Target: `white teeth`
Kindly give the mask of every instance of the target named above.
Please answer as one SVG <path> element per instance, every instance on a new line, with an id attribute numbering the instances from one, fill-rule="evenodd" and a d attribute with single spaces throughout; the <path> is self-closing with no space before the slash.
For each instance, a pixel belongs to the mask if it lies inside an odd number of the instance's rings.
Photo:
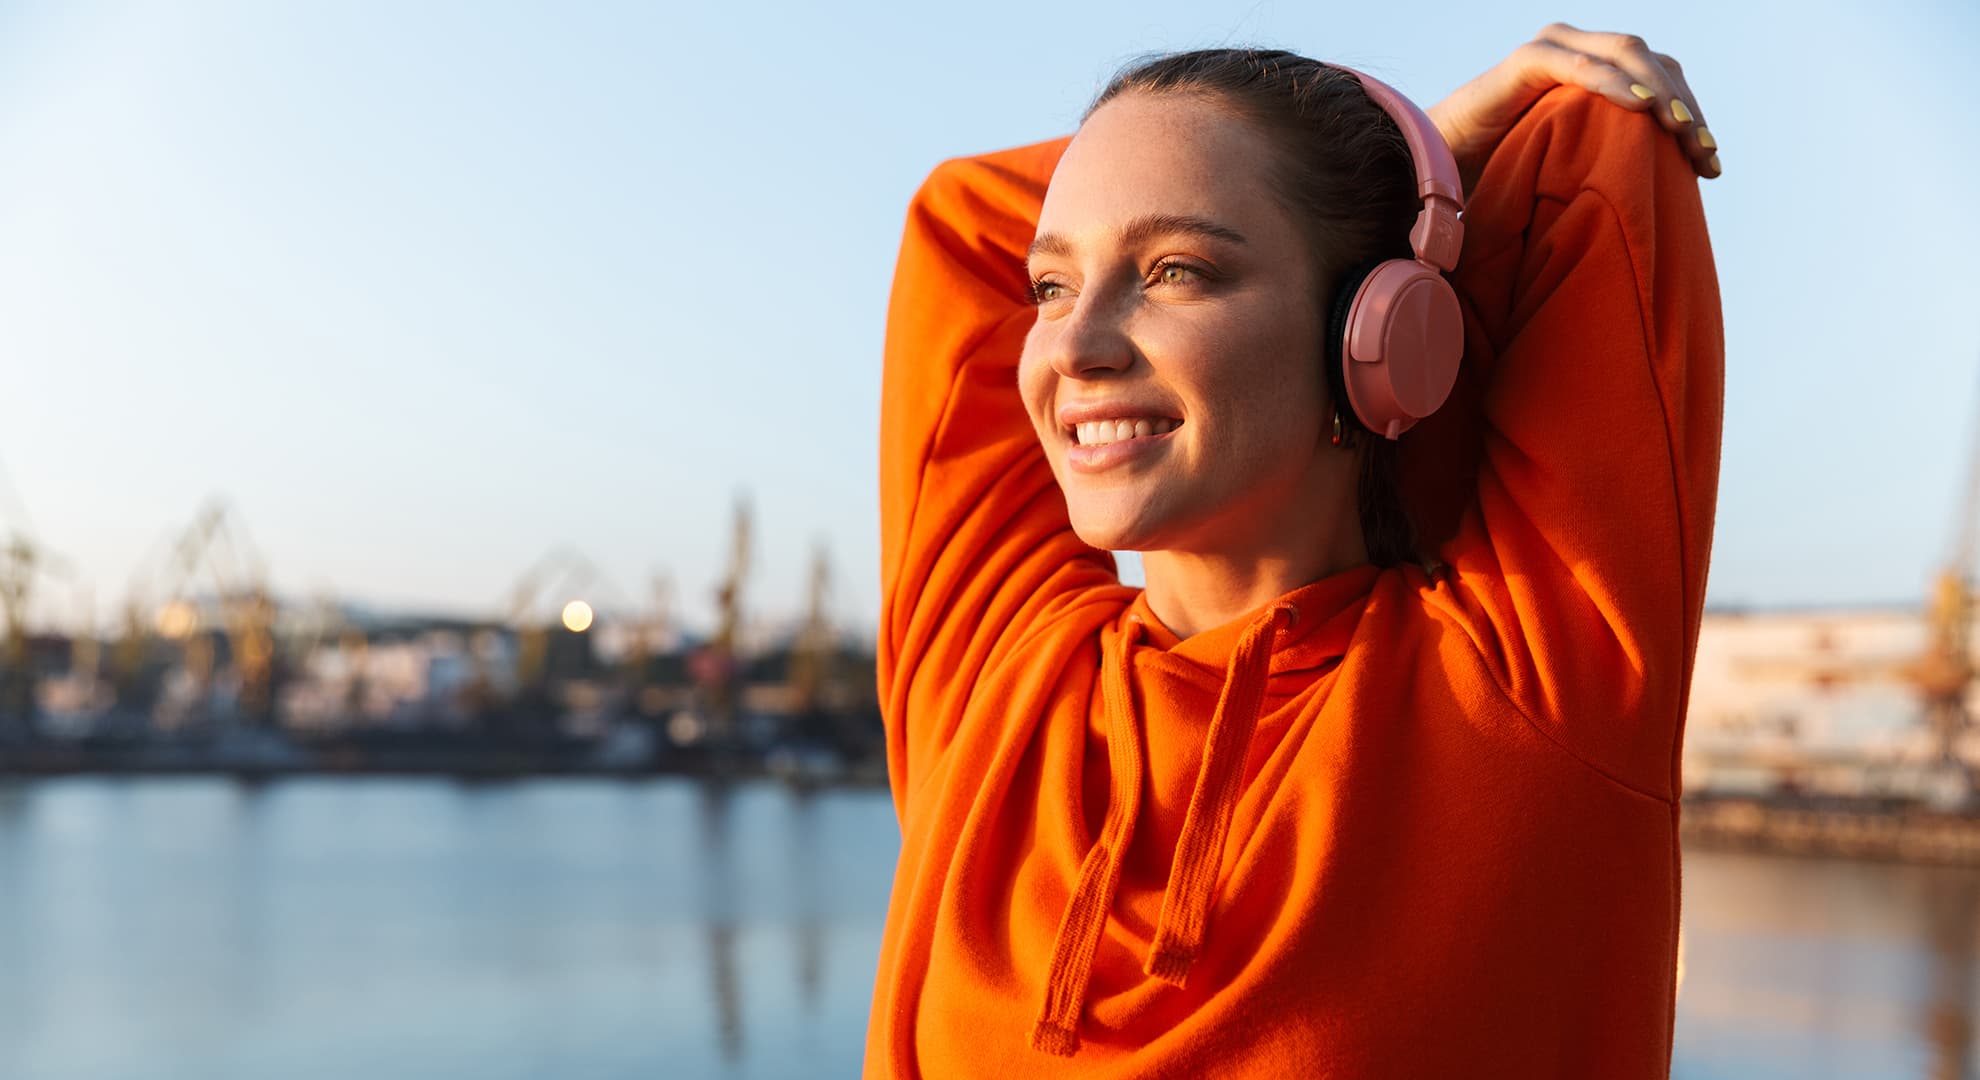
<path id="1" fill-rule="evenodd" d="M 1095 446 L 1140 437 L 1147 437 L 1165 434 L 1176 429 L 1180 425 L 1180 421 L 1168 418 L 1135 418 L 1086 422 L 1075 425 L 1075 435 L 1077 443 L 1084 446 Z"/>

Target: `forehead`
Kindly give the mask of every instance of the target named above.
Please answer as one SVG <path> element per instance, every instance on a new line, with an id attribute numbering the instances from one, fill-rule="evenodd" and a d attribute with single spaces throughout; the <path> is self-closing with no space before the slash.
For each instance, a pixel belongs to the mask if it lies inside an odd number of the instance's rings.
<path id="1" fill-rule="evenodd" d="M 1039 232 L 1060 235 L 1078 245 L 1100 242 L 1131 220 L 1150 214 L 1185 216 L 1225 222 L 1249 236 L 1282 234 L 1289 223 L 1270 186 L 1269 166 L 1274 150 L 1264 135 L 1232 113 L 1199 97 L 1179 94 L 1129 93 L 1106 103 L 1089 116 L 1069 144 L 1052 177 L 1040 214 Z"/>

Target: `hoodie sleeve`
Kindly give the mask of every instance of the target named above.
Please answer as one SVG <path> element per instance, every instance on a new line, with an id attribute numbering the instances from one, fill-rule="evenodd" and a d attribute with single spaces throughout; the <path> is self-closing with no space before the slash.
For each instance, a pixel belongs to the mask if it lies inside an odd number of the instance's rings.
<path id="1" fill-rule="evenodd" d="M 1480 453 L 1474 499 L 1444 550 L 1474 642 L 1515 704 L 1554 741 L 1611 778 L 1663 799 L 1677 798 L 1677 760 L 1712 539 L 1721 437 L 1724 354 L 1719 292 L 1696 176 L 1673 139 L 1648 116 L 1628 112 L 1576 88 L 1558 88 L 1541 99 L 1494 153 L 1465 216 L 1468 241 L 1454 280 L 1467 311 L 1466 365 L 1481 364 Z"/>
<path id="2" fill-rule="evenodd" d="M 934 169 L 910 204 L 887 316 L 881 413 L 882 610 L 878 654 L 879 693 L 886 722 L 890 779 L 899 809 L 928 764 L 948 746 L 979 673 L 1078 588 L 1117 582 L 1112 555 L 1081 543 L 1070 527 L 1065 500 L 1021 403 L 1016 381 L 1018 359 L 1036 310 L 1029 300 L 1025 260 L 1050 176 L 1070 136 L 1023 147 L 945 162 Z"/>

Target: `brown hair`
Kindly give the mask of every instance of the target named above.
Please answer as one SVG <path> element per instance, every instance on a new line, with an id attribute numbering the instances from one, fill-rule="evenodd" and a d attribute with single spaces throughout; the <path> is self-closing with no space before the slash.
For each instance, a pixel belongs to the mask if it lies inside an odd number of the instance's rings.
<path id="1" fill-rule="evenodd" d="M 1283 203 L 1304 225 L 1324 290 L 1314 301 L 1328 318 L 1322 362 L 1332 402 L 1359 445 L 1361 464 L 1357 496 L 1363 536 L 1371 562 L 1384 567 L 1416 559 L 1415 532 L 1401 497 L 1395 442 L 1369 433 L 1346 403 L 1337 326 L 1353 288 L 1368 269 L 1383 259 L 1412 256 L 1408 235 L 1419 207 L 1408 146 L 1394 120 L 1366 94 L 1358 79 L 1342 70 L 1284 50 L 1221 48 L 1173 53 L 1139 61 L 1117 73 L 1083 114 L 1082 121 L 1107 102 L 1126 92 L 1177 93 L 1203 96 L 1257 126 L 1282 150 L 1271 170 L 1271 183 Z"/>

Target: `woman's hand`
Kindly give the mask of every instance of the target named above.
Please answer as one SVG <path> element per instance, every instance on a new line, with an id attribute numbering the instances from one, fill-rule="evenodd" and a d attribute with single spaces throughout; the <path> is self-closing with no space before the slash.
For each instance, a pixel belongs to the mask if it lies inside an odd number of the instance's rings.
<path id="1" fill-rule="evenodd" d="M 1553 86 L 1564 84 L 1580 86 L 1632 111 L 1651 113 L 1664 129 L 1674 135 L 1700 175 L 1711 179 L 1721 174 L 1716 141 L 1705 126 L 1702 112 L 1685 82 L 1677 60 L 1654 51 L 1638 36 L 1584 31 L 1556 22 L 1488 71 L 1455 90 L 1448 98 L 1425 111 L 1452 149 L 1468 195 L 1496 146 L 1532 103 Z"/>

